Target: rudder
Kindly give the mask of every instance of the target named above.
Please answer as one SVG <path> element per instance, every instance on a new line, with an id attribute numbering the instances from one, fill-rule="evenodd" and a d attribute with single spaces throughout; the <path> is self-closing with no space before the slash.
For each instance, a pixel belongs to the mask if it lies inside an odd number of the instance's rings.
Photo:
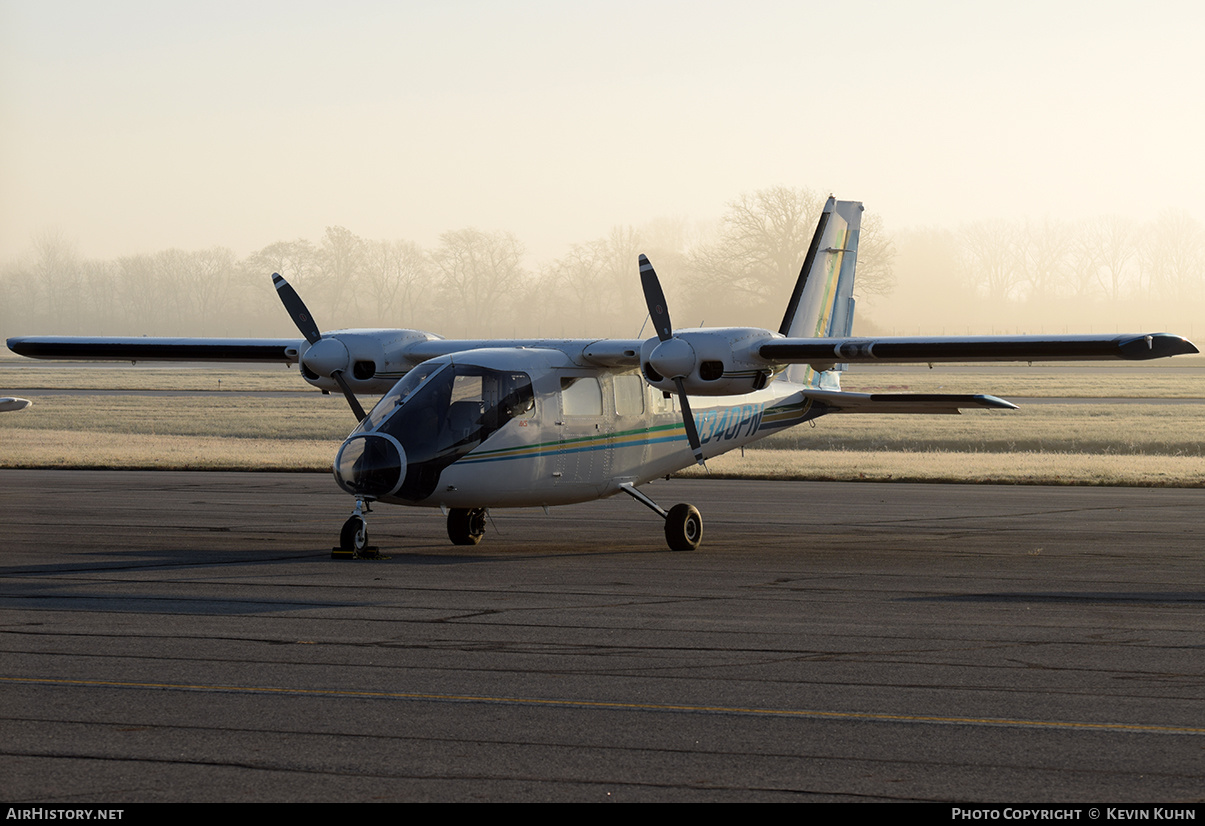
<path id="1" fill-rule="evenodd" d="M 861 202 L 836 201 L 831 195 L 824 208 L 779 330 L 782 335 L 793 338 L 848 337 L 852 332 L 854 302 L 852 295 L 856 272 L 856 263 L 862 208 Z M 820 387 L 821 377 L 809 365 L 791 365 L 781 376 L 786 381 Z"/>

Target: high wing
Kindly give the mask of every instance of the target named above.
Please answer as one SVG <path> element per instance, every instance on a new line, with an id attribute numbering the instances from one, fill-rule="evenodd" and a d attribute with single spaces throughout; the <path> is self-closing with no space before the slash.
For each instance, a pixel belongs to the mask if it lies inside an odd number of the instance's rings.
<path id="1" fill-rule="evenodd" d="M 1165 333 L 1136 333 L 1109 336 L 983 337 L 952 338 L 894 337 L 870 338 L 788 338 L 769 335 L 756 347 L 756 360 L 771 367 L 793 364 L 815 365 L 818 372 L 839 363 L 1021 362 L 1091 360 L 1146 360 L 1200 352 L 1193 344 L 1181 336 Z M 62 360 L 297 363 L 307 343 L 302 339 L 40 336 L 8 338 L 7 345 L 14 353 L 31 358 Z M 452 340 L 436 338 L 409 342 L 395 353 L 413 366 L 430 358 L 476 349 L 504 347 L 548 347 L 567 351 L 590 364 L 620 368 L 638 367 L 642 340 L 608 339 L 492 339 Z M 382 338 L 403 331 L 351 330 L 335 331 L 327 335 Z"/>
<path id="2" fill-rule="evenodd" d="M 383 394 L 410 370 L 426 360 L 469 350 L 501 348 L 559 349 L 577 365 L 616 370 L 640 369 L 647 382 L 661 391 L 678 395 L 682 409 L 689 410 L 688 396 L 721 396 L 747 394 L 766 388 L 771 381 L 786 383 L 802 397 L 833 412 L 882 413 L 949 413 L 965 407 L 1012 408 L 994 395 L 860 394 L 840 391 L 839 373 L 847 364 L 1099 360 L 1145 360 L 1199 352 L 1189 340 L 1166 332 L 1099 336 L 853 337 L 853 295 L 862 204 L 828 198 L 779 329 L 707 328 L 673 330 L 664 296 L 650 261 L 640 256 L 641 285 L 657 335 L 647 340 L 601 339 L 450 340 L 419 330 L 336 330 L 322 335 L 300 298 L 280 275 L 272 276 L 281 299 L 304 339 L 17 337 L 7 340 L 12 351 L 32 358 L 131 361 L 185 361 L 298 363 L 304 379 L 321 390 L 343 392 L 359 419 L 365 416 L 355 400 L 355 393 Z"/>
<path id="3" fill-rule="evenodd" d="M 43 359 L 113 361 L 258 362 L 274 363 L 297 363 L 304 340 L 284 339 L 199 338 L 151 337 L 128 338 L 112 337 L 44 337 L 11 337 L 7 343 L 12 352 L 28 357 Z"/>
<path id="4" fill-rule="evenodd" d="M 758 349 L 759 355 L 770 362 L 821 365 L 841 363 L 1013 362 L 1120 359 L 1125 360 L 1145 360 L 1199 352 L 1197 348 L 1181 336 L 1164 333 L 1102 336 L 1033 336 L 946 338 L 894 337 L 870 338 L 781 338 L 762 344 Z"/>

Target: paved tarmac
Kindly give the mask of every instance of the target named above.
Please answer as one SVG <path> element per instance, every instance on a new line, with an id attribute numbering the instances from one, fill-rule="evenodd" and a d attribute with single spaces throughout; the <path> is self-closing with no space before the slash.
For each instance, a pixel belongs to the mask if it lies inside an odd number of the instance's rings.
<path id="1" fill-rule="evenodd" d="M 646 488 L 663 505 L 690 500 L 704 512 L 704 546 L 695 553 L 668 552 L 653 514 L 627 497 L 551 511 L 500 511 L 483 545 L 466 549 L 448 544 L 440 512 L 381 507 L 370 521 L 372 538 L 390 560 L 332 561 L 328 551 L 351 504 L 327 475 L 4 470 L 0 475 L 0 794 L 6 804 L 162 801 L 922 801 L 1168 803 L 1201 801 L 1205 767 L 1205 564 L 1200 530 L 1205 491 L 681 480 Z"/>

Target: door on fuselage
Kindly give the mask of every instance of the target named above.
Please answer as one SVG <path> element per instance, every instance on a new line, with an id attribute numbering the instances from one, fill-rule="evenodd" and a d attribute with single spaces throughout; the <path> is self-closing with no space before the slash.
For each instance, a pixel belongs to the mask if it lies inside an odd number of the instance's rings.
<path id="1" fill-rule="evenodd" d="M 655 413 L 659 408 L 660 392 L 648 386 L 640 374 L 635 372 L 611 376 L 612 397 L 614 408 L 610 473 L 613 478 L 627 478 L 641 476 L 650 454 L 650 440 L 656 436 L 653 428 Z"/>
<path id="2" fill-rule="evenodd" d="M 561 374 L 559 394 L 560 415 L 556 422 L 560 446 L 555 459 L 553 476 L 558 486 L 583 487 L 597 487 L 609 479 L 611 436 L 611 429 L 604 405 L 604 381 L 609 378 L 592 373 Z"/>

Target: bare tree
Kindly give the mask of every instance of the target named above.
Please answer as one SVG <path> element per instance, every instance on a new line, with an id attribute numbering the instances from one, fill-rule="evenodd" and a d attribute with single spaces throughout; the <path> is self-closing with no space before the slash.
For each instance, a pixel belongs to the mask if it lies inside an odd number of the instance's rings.
<path id="1" fill-rule="evenodd" d="M 996 303 L 1006 301 L 1012 297 L 1021 281 L 1019 261 L 1019 233 L 1013 224 L 1000 220 L 977 222 L 963 227 L 959 232 L 960 245 L 966 257 L 968 269 L 976 283 L 980 285 L 992 302 Z"/>
<path id="2" fill-rule="evenodd" d="M 884 223 L 881 215 L 877 213 L 864 213 L 862 217 L 858 251 L 857 275 L 855 285 L 854 294 L 860 297 L 873 296 L 886 296 L 892 293 L 895 285 L 894 264 L 896 253 L 895 243 L 885 230 Z"/>
<path id="3" fill-rule="evenodd" d="M 141 255 L 119 257 L 116 263 L 117 284 L 126 321 L 124 326 L 134 332 L 157 334 L 166 334 L 173 331 L 175 320 L 168 311 L 170 306 L 169 299 L 157 260 L 161 256 Z"/>
<path id="4" fill-rule="evenodd" d="M 325 299 L 323 318 L 328 312 L 333 324 L 340 315 L 352 315 L 359 309 L 358 283 L 364 274 L 366 261 L 366 245 L 363 239 L 341 226 L 328 227 L 316 257 L 317 268 L 321 275 L 321 293 Z"/>
<path id="5" fill-rule="evenodd" d="M 182 293 L 188 305 L 182 311 L 204 329 L 211 329 L 211 323 L 218 319 L 232 289 L 236 270 L 236 258 L 230 249 L 222 247 L 212 247 L 207 249 L 186 253 L 183 262 L 187 280 Z"/>
<path id="6" fill-rule="evenodd" d="M 692 250 L 688 262 L 705 290 L 722 290 L 728 301 L 741 304 L 761 316 L 766 305 L 780 301 L 796 277 L 811 238 L 815 222 L 824 204 L 824 198 L 813 190 L 776 187 L 742 195 L 731 203 L 721 222 L 720 235 L 716 242 Z"/>
<path id="7" fill-rule="evenodd" d="M 403 324 L 414 326 L 424 311 L 426 298 L 432 287 L 433 267 L 429 258 L 416 243 L 405 241 L 372 241 L 365 244 L 365 263 L 362 290 L 371 306 L 368 316 L 374 324 Z"/>
<path id="8" fill-rule="evenodd" d="M 603 276 L 606 255 L 605 242 L 600 240 L 583 244 L 574 244 L 566 255 L 552 263 L 549 268 L 559 294 L 566 297 L 563 307 L 566 312 L 594 327 L 605 326 L 612 309 L 614 294 L 610 285 L 604 283 Z"/>
<path id="9" fill-rule="evenodd" d="M 1071 248 L 1072 233 L 1065 223 L 1047 218 L 1040 222 L 1027 221 L 1022 231 L 1016 236 L 1020 267 L 1023 281 L 1028 286 L 1027 296 L 1030 301 L 1045 302 L 1054 298 L 1066 280 Z"/>
<path id="10" fill-rule="evenodd" d="M 1138 252 L 1136 225 L 1130 220 L 1113 214 L 1095 219 L 1088 224 L 1085 231 L 1089 243 L 1094 250 L 1095 272 L 1098 283 L 1109 300 L 1116 304 L 1120 299 L 1123 287 L 1130 277 L 1132 268 L 1131 264 Z"/>
<path id="11" fill-rule="evenodd" d="M 440 274 L 440 300 L 445 310 L 461 322 L 465 331 L 472 336 L 490 328 L 491 322 L 497 321 L 505 324 L 505 317 L 513 309 L 511 300 L 521 285 L 525 275 L 522 265 L 524 247 L 513 234 L 502 232 L 488 233 L 472 228 L 443 233 L 440 246 L 431 256 Z"/>
<path id="12" fill-rule="evenodd" d="M 1184 210 L 1168 209 L 1163 211 L 1145 234 L 1141 250 L 1142 263 L 1149 293 L 1155 297 L 1178 302 L 1185 302 L 1199 298 L 1205 283 L 1205 232 L 1197 221 Z"/>
<path id="13" fill-rule="evenodd" d="M 82 314 L 80 261 L 75 244 L 62 233 L 56 230 L 49 230 L 35 234 L 32 239 L 34 255 L 28 274 L 40 298 L 41 313 L 48 321 L 74 328 L 79 324 Z"/>
<path id="14" fill-rule="evenodd" d="M 292 241 L 283 241 L 274 243 L 250 255 L 244 260 L 243 265 L 254 277 L 262 275 L 266 284 L 268 276 L 272 273 L 278 273 L 285 277 L 302 295 L 318 272 L 316 249 L 309 241 L 302 239 Z"/>
<path id="15" fill-rule="evenodd" d="M 640 288 L 638 256 L 643 252 L 644 238 L 633 226 L 613 226 L 603 241 L 602 248 L 602 268 L 600 279 L 614 298 L 616 327 L 610 330 L 609 334 L 624 337 L 634 336 L 637 332 L 631 325 L 638 325 L 647 313 Z"/>
<path id="16" fill-rule="evenodd" d="M 20 334 L 24 332 L 23 323 L 29 321 L 30 310 L 25 286 L 28 274 L 20 264 L 15 262 L 6 265 L 0 275 L 0 341 L 13 334 Z"/>
<path id="17" fill-rule="evenodd" d="M 723 301 L 725 307 L 741 306 L 735 317 L 749 323 L 764 323 L 785 301 L 797 278 L 826 198 L 816 191 L 804 188 L 775 187 L 743 195 L 731 203 L 721 222 L 719 236 L 715 242 L 695 247 L 689 255 L 689 264 L 697 280 L 696 294 Z M 892 288 L 894 247 L 884 230 L 881 216 L 863 215 L 859 239 L 858 274 L 855 289 L 858 296 L 889 294 Z"/>
<path id="18" fill-rule="evenodd" d="M 88 309 L 87 316 L 82 320 L 81 331 L 86 330 L 91 333 L 116 333 L 123 310 L 120 305 L 117 269 L 114 262 L 101 260 L 87 260 L 82 263 L 82 298 Z"/>

